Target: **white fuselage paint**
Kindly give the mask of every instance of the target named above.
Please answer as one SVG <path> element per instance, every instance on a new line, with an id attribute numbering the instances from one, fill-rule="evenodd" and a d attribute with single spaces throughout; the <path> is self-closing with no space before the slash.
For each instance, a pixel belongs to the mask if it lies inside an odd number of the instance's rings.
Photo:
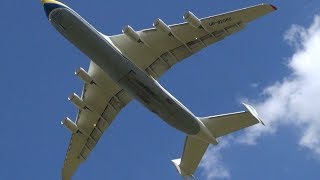
<path id="1" fill-rule="evenodd" d="M 50 12 L 49 19 L 55 28 L 72 43 L 84 53 L 107 74 L 122 88 L 126 90 L 131 96 L 135 98 L 150 110 L 155 113 L 167 123 L 173 127 L 191 136 L 194 136 L 206 142 L 216 144 L 216 140 L 200 120 L 167 91 L 154 79 L 121 54 L 115 46 L 111 44 L 107 36 L 103 35 L 99 32 L 86 21 L 82 17 L 72 10 L 68 8 L 58 8 Z"/>

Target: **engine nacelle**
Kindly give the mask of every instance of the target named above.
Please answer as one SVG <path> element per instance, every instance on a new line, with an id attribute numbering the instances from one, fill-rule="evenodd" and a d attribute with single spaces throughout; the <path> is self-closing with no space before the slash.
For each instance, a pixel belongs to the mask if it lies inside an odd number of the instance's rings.
<path id="1" fill-rule="evenodd" d="M 141 43 L 142 42 L 139 35 L 131 26 L 128 25 L 124 27 L 122 31 L 125 35 L 126 35 L 131 39 L 134 41 Z"/>
<path id="2" fill-rule="evenodd" d="M 86 83 L 88 84 L 92 84 L 94 83 L 93 79 L 84 69 L 80 67 L 77 71 L 76 69 L 75 75 L 76 75 L 82 80 Z"/>
<path id="3" fill-rule="evenodd" d="M 73 133 L 76 133 L 79 129 L 75 123 L 67 117 L 65 119 L 61 121 L 62 126 L 63 125 Z"/>
<path id="4" fill-rule="evenodd" d="M 87 108 L 84 102 L 77 94 L 74 93 L 68 97 L 68 100 L 72 102 L 76 107 L 82 110 L 82 109 L 86 109 Z"/>
<path id="5" fill-rule="evenodd" d="M 170 35 L 172 35 L 171 28 L 160 19 L 159 18 L 157 19 L 153 22 L 153 25 L 156 29 L 161 30 L 167 34 Z"/>
<path id="6" fill-rule="evenodd" d="M 187 22 L 192 26 L 196 28 L 198 28 L 202 27 L 202 25 L 201 20 L 196 17 L 192 12 L 189 11 L 185 13 L 183 17 L 186 21 Z"/>

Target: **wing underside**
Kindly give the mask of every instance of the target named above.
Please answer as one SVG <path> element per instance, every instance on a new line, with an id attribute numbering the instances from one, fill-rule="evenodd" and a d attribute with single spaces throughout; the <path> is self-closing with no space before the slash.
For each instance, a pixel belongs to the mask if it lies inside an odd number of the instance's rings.
<path id="1" fill-rule="evenodd" d="M 104 131 L 109 127 L 116 116 L 125 105 L 130 102 L 131 98 L 128 94 L 109 78 L 98 66 L 91 62 L 88 73 L 91 76 L 93 80 L 90 84 L 86 83 L 83 90 L 82 97 L 85 107 L 79 110 L 76 122 L 76 124 L 79 129 L 77 132 L 73 133 L 69 145 L 62 172 L 63 179 L 69 179 L 73 174 L 79 165 L 85 160 L 96 145 L 101 137 Z"/>
<path id="2" fill-rule="evenodd" d="M 139 41 L 135 41 L 126 34 L 122 34 L 109 37 L 114 45 L 123 54 L 147 73 L 157 79 L 175 64 L 212 44 L 222 40 L 227 37 L 243 29 L 246 25 L 248 23 L 258 18 L 275 10 L 274 6 L 266 4 L 262 4 L 260 5 L 254 6 L 222 14 L 199 19 L 201 22 L 201 27 L 196 28 L 187 22 L 173 25 L 169 25 L 170 33 L 164 31 L 159 27 L 138 31 Z"/>

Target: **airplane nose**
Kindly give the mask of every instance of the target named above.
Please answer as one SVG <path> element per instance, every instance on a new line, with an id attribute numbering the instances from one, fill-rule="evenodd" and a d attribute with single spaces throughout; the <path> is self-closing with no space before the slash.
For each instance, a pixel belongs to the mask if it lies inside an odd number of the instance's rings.
<path id="1" fill-rule="evenodd" d="M 53 0 L 41 0 L 41 2 L 43 5 L 44 10 L 46 15 L 48 18 L 49 20 L 49 16 L 51 12 L 55 9 L 60 8 L 66 8 L 67 6 L 60 2 Z"/>

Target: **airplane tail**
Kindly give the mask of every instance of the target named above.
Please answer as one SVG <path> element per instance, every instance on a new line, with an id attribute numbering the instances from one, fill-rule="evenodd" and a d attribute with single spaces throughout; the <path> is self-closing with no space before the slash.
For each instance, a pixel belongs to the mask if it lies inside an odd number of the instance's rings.
<path id="1" fill-rule="evenodd" d="M 243 103 L 244 107 L 245 107 L 246 111 L 237 112 L 233 113 L 211 116 L 207 117 L 199 117 L 198 119 L 203 123 L 205 127 L 211 134 L 213 138 L 217 138 L 239 130 L 253 125 L 259 123 L 264 124 L 258 115 L 257 111 L 250 105 Z M 180 175 L 186 178 L 192 177 L 195 179 L 193 175 L 209 145 L 208 141 L 203 140 L 196 136 L 189 136 L 189 134 L 186 138 L 182 157 L 179 159 L 172 160 L 173 165 L 175 166 Z"/>

